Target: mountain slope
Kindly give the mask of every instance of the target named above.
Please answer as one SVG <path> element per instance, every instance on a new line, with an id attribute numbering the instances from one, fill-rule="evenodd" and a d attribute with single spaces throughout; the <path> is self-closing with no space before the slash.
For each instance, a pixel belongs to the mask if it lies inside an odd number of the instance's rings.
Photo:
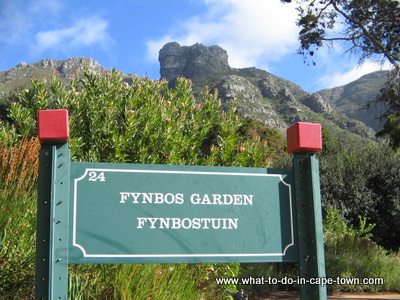
<path id="1" fill-rule="evenodd" d="M 224 105 L 225 109 L 229 109 L 229 102 L 235 99 L 240 114 L 244 117 L 250 117 L 261 121 L 268 125 L 279 129 L 283 131 L 291 125 L 297 122 L 313 122 L 320 123 L 329 131 L 331 135 L 340 140 L 345 144 L 362 143 L 370 142 L 375 139 L 375 133 L 373 129 L 367 126 L 361 121 L 347 117 L 345 114 L 339 113 L 317 93 L 311 94 L 307 93 L 298 86 L 292 83 L 261 70 L 257 70 L 259 74 L 265 72 L 261 77 L 242 76 L 236 75 L 236 71 L 231 74 L 221 74 L 207 75 L 191 78 L 193 83 L 194 89 L 197 93 L 201 93 L 200 89 L 205 85 L 213 88 L 217 88 Z"/>
<path id="2" fill-rule="evenodd" d="M 175 42 L 165 44 L 158 54 L 161 67 L 161 72 L 167 79 L 173 81 L 178 76 L 183 76 L 192 80 L 195 94 L 201 94 L 203 87 L 217 88 L 225 108 L 229 107 L 230 100 L 234 99 L 238 104 L 239 111 L 242 116 L 254 118 L 274 127 L 284 130 L 292 124 L 299 121 L 321 123 L 334 136 L 350 143 L 354 140 L 358 142 L 365 142 L 364 138 L 374 141 L 375 131 L 359 120 L 350 118 L 336 109 L 318 93 L 311 94 L 306 92 L 300 87 L 289 81 L 254 67 L 239 69 L 229 68 L 227 52 L 218 46 L 212 46 L 208 47 L 200 44 L 189 46 L 181 46 Z M 211 61 L 217 62 L 210 66 Z M 187 67 L 190 62 L 191 68 Z"/>
<path id="3" fill-rule="evenodd" d="M 193 84 L 193 92 L 195 96 L 200 96 L 204 91 L 204 86 L 208 86 L 211 90 L 217 87 L 224 109 L 229 109 L 231 99 L 235 100 L 240 114 L 244 117 L 250 117 L 282 131 L 297 121 L 320 123 L 334 136 L 346 144 L 363 143 L 374 141 L 375 131 L 361 121 L 366 119 L 369 125 L 377 127 L 356 110 L 356 103 L 362 103 L 371 97 L 366 95 L 366 90 L 370 95 L 377 94 L 384 81 L 385 73 L 368 76 L 348 85 L 311 94 L 306 92 L 299 86 L 289 81 L 262 70 L 253 67 L 249 68 L 236 69 L 229 66 L 226 51 L 218 46 L 207 47 L 200 44 L 182 47 L 177 43 L 169 43 L 160 50 L 160 62 L 161 72 L 173 86 L 176 76 L 183 76 L 191 79 Z M 16 67 L 9 70 L 0 72 L 0 108 L 4 111 L 6 99 L 12 90 L 24 88 L 29 81 L 31 77 L 44 78 L 48 79 L 54 75 L 66 82 L 77 76 L 84 65 L 96 72 L 106 72 L 108 71 L 91 58 L 72 58 L 62 61 L 47 59 L 31 64 L 20 63 Z M 129 77 L 138 75 L 124 74 L 129 83 Z"/>
<path id="4" fill-rule="evenodd" d="M 348 117 L 362 121 L 368 126 L 376 130 L 380 129 L 381 125 L 377 118 L 384 107 L 382 105 L 378 105 L 372 110 L 365 109 L 365 106 L 368 102 L 376 100 L 380 90 L 384 87 L 388 75 L 388 71 L 378 71 L 363 76 L 360 78 L 346 85 L 330 89 L 325 89 L 318 92 L 326 102 L 327 101 L 338 113 L 348 116 Z"/>
<path id="5" fill-rule="evenodd" d="M 0 96 L 5 95 L 6 93 L 25 86 L 29 83 L 31 78 L 34 77 L 41 79 L 45 78 L 50 79 L 52 75 L 54 75 L 67 82 L 82 71 L 85 64 L 90 69 L 97 72 L 103 72 L 108 71 L 96 61 L 90 58 L 79 57 L 81 58 L 72 57 L 66 60 L 44 59 L 36 63 L 29 64 L 22 62 L 13 68 L 6 71 L 0 71 Z"/>

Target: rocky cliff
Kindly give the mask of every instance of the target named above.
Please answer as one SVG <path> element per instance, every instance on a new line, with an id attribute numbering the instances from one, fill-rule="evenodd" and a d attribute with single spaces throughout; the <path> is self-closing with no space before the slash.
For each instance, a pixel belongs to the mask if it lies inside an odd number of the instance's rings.
<path id="1" fill-rule="evenodd" d="M 225 109 L 229 109 L 230 100 L 236 100 L 238 109 L 243 117 L 249 117 L 260 120 L 269 125 L 284 130 L 296 121 L 315 122 L 322 123 L 325 127 L 334 131 L 336 136 L 341 136 L 349 131 L 359 136 L 374 140 L 374 130 L 364 124 L 362 120 L 349 118 L 345 113 L 336 111 L 334 103 L 326 98 L 326 92 L 322 95 L 318 93 L 309 94 L 300 87 L 291 82 L 262 70 L 253 67 L 251 68 L 236 69 L 229 66 L 227 52 L 219 46 L 205 46 L 201 44 L 197 44 L 190 46 L 181 46 L 174 41 L 165 45 L 159 52 L 160 69 L 161 77 L 172 80 L 178 76 L 182 76 L 192 79 L 195 93 L 200 94 L 204 86 L 218 89 L 220 96 L 223 101 Z"/>
<path id="2" fill-rule="evenodd" d="M 218 74 L 230 70 L 228 62 L 228 55 L 225 50 L 218 46 L 213 46 L 207 47 L 201 44 L 197 44 L 190 46 L 181 46 L 176 42 L 170 42 L 163 46 L 159 53 L 160 69 L 161 78 L 172 79 L 181 76 L 188 78 L 210 74 Z"/>
<path id="3" fill-rule="evenodd" d="M 340 114 L 344 114 L 350 118 L 363 121 L 368 126 L 376 130 L 380 129 L 382 125 L 378 117 L 385 109 L 384 105 L 380 103 L 369 110 L 365 109 L 362 109 L 367 103 L 375 100 L 379 94 L 379 92 L 384 86 L 388 78 L 388 71 L 378 71 L 365 75 L 354 81 L 343 86 L 322 90 L 317 93 L 327 102 Z"/>
<path id="4" fill-rule="evenodd" d="M 79 57 L 74 57 L 66 60 L 44 59 L 36 63 L 29 64 L 22 62 L 17 65 L 13 68 L 6 71 L 0 71 L 0 95 L 5 95 L 6 92 L 23 86 L 28 83 L 32 77 L 40 78 L 48 78 L 52 75 L 56 75 L 62 80 L 70 80 L 77 74 L 82 73 L 84 66 L 95 72 L 104 72 L 108 71 L 96 61 L 91 58 Z"/>

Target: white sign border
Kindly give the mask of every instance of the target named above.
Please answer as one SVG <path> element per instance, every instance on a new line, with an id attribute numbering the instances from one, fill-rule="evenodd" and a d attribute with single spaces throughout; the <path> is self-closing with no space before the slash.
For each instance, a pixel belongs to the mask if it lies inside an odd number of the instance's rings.
<path id="1" fill-rule="evenodd" d="M 128 169 L 89 168 L 86 168 L 84 173 L 81 177 L 74 179 L 73 208 L 73 220 L 72 245 L 78 248 L 82 251 L 84 257 L 93 258 L 159 258 L 196 257 L 196 258 L 207 257 L 281 257 L 285 256 L 287 250 L 292 246 L 294 246 L 294 230 L 293 209 L 291 184 L 286 183 L 283 179 L 281 174 L 249 173 L 217 172 L 191 171 L 152 170 Z M 291 236 L 291 243 L 286 246 L 282 253 L 262 253 L 232 254 L 88 254 L 83 246 L 76 242 L 76 225 L 77 189 L 78 181 L 82 180 L 87 176 L 89 172 L 111 172 L 134 173 L 172 174 L 199 175 L 249 176 L 260 177 L 279 177 L 282 183 L 289 187 L 290 218 Z"/>

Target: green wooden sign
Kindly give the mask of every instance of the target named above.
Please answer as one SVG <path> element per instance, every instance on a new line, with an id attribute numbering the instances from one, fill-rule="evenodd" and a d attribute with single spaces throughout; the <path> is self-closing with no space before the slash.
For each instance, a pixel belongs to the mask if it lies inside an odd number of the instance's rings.
<path id="1" fill-rule="evenodd" d="M 318 163 L 314 153 L 322 148 L 321 129 L 320 124 L 298 123 L 288 129 L 288 152 L 293 153 L 293 169 L 285 170 L 250 168 L 88 163 L 71 162 L 67 140 L 69 136 L 68 115 L 67 110 L 46 110 L 38 112 L 39 135 L 42 145 L 39 156 L 38 205 L 37 219 L 35 293 L 35 299 L 67 299 L 68 283 L 68 265 L 90 263 L 199 263 L 222 262 L 298 262 L 300 277 L 305 279 L 325 277 L 325 262 L 324 257 Z M 311 285 L 308 281 L 300 287 L 301 300 L 326 300 L 326 286 Z"/>
<path id="2" fill-rule="evenodd" d="M 69 254 L 69 263 L 105 263 L 226 262 L 268 262 L 297 261 L 297 249 L 295 241 L 296 224 L 293 199 L 293 176 L 291 170 L 275 170 L 251 168 L 180 166 L 91 163 L 71 163 L 71 180 L 70 184 L 72 197 L 70 216 L 71 232 Z"/>

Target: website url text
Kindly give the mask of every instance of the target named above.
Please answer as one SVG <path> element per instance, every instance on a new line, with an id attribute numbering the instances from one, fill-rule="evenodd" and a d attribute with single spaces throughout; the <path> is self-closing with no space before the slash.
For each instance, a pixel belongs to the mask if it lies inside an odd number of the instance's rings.
<path id="1" fill-rule="evenodd" d="M 273 285 L 278 284 L 289 285 L 296 284 L 303 285 L 307 284 L 324 286 L 336 284 L 337 285 L 384 285 L 384 279 L 379 277 L 375 278 L 343 278 L 345 277 L 327 278 L 324 277 L 320 278 L 300 278 L 302 277 L 292 278 L 286 276 L 282 278 L 266 277 L 259 277 L 237 278 L 216 278 L 216 283 L 220 285 Z"/>

